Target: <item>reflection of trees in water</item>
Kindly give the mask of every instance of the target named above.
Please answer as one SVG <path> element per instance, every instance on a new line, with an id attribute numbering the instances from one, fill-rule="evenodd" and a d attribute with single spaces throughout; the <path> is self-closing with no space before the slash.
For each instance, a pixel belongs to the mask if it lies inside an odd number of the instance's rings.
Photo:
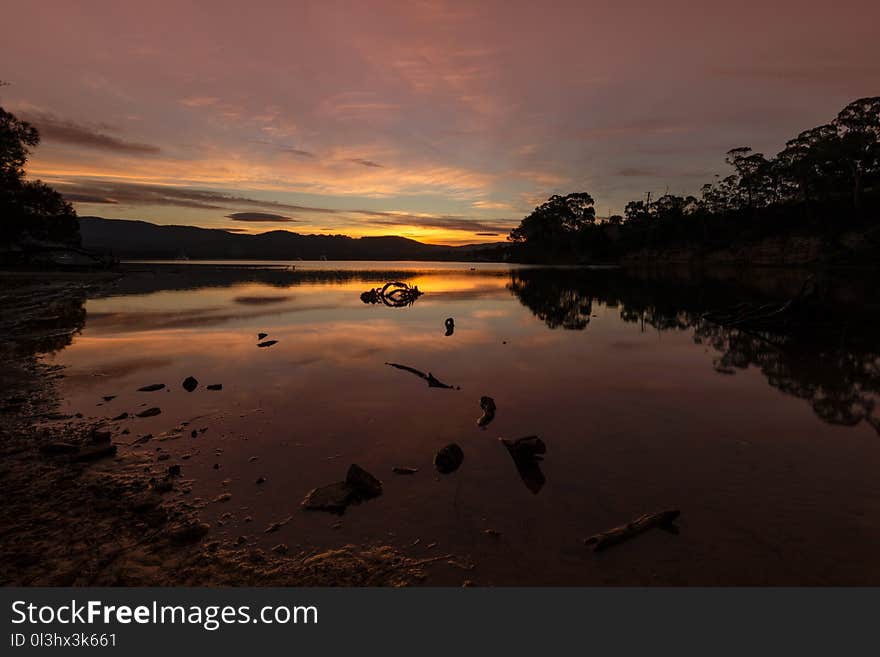
<path id="1" fill-rule="evenodd" d="M 820 418 L 829 423 L 852 426 L 865 420 L 880 434 L 880 418 L 874 415 L 876 401 L 880 395 L 880 350 L 877 343 L 844 328 L 813 330 L 788 335 L 772 334 L 767 332 L 753 333 L 726 328 L 697 319 L 693 323 L 695 341 L 710 345 L 722 354 L 713 361 L 717 372 L 728 374 L 753 365 L 760 370 L 769 384 L 787 394 L 806 400 Z"/>
<path id="2" fill-rule="evenodd" d="M 709 345 L 719 353 L 712 363 L 717 373 L 728 374 L 753 366 L 761 371 L 769 385 L 809 403 L 817 416 L 828 423 L 852 426 L 866 420 L 880 435 L 880 420 L 877 405 L 880 400 L 880 340 L 876 336 L 876 310 L 862 305 L 856 297 L 845 307 L 825 299 L 821 300 L 826 310 L 819 315 L 823 320 L 784 331 L 752 331 L 713 324 L 702 317 L 709 308 L 729 307 L 744 300 L 761 301 L 767 298 L 743 288 L 706 280 L 676 281 L 635 278 L 618 271 L 544 270 L 513 271 L 508 289 L 539 318 L 551 328 L 586 329 L 593 301 L 618 309 L 621 320 L 660 331 L 692 329 L 695 343 Z"/>
<path id="3" fill-rule="evenodd" d="M 507 287 L 525 305 L 539 318 L 551 328 L 562 328 L 572 330 L 582 330 L 589 324 L 592 313 L 592 297 L 589 290 L 589 282 L 576 276 L 570 277 L 560 276 L 558 271 L 538 269 L 511 273 L 511 280 Z"/>

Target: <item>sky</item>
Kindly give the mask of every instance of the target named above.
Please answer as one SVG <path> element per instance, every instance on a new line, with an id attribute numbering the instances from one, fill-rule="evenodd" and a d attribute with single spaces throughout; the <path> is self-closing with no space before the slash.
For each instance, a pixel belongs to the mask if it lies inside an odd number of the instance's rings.
<path id="1" fill-rule="evenodd" d="M 652 193 L 697 193 L 701 185 L 726 172 L 724 152 L 744 144 L 770 156 L 800 131 L 830 121 L 849 100 L 880 94 L 880 3 L 874 1 L 610 2 L 318 1 L 185 1 L 122 2 L 41 0 L 6 4 L 0 11 L 0 81 L 0 105 L 37 125 L 44 139 L 29 163 L 29 174 L 51 183 L 74 204 L 79 214 L 218 228 L 247 233 L 275 230 L 359 236 L 397 234 L 427 242 L 454 244 L 501 241 L 520 219 L 553 193 L 590 192 L 600 216 L 622 212 L 627 201 Z"/>

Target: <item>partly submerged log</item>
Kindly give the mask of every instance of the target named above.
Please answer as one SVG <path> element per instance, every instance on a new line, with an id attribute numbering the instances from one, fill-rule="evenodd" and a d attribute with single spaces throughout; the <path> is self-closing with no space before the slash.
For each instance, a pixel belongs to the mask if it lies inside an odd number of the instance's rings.
<path id="1" fill-rule="evenodd" d="M 672 533 L 677 533 L 678 529 L 674 522 L 680 516 L 680 511 L 676 509 L 663 511 L 656 513 L 646 514 L 627 524 L 590 537 L 584 541 L 585 545 L 592 545 L 594 551 L 600 551 L 639 535 L 653 528 L 659 528 Z"/>

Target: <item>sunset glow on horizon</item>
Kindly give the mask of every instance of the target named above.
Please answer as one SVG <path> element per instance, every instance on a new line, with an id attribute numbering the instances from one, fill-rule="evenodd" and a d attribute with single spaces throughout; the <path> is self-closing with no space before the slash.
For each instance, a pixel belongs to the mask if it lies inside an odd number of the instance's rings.
<path id="1" fill-rule="evenodd" d="M 28 165 L 29 176 L 47 181 L 73 203 L 79 214 L 258 233 L 273 230 L 358 236 L 398 235 L 432 243 L 458 244 L 502 241 L 523 216 L 552 194 L 587 191 L 595 198 L 598 216 L 622 212 L 626 202 L 648 192 L 694 194 L 716 174 L 725 174 L 724 152 L 738 145 L 773 154 L 801 130 L 830 120 L 847 101 L 880 92 L 880 42 L 874 34 L 880 15 L 877 3 L 847 0 L 828 6 L 790 2 L 703 6 L 674 1 L 651 8 L 624 3 L 425 2 L 261 2 L 250 5 L 232 2 L 73 3 L 57 1 L 9 5 L 0 32 L 2 60 L 0 105 L 38 126 L 43 139 Z"/>

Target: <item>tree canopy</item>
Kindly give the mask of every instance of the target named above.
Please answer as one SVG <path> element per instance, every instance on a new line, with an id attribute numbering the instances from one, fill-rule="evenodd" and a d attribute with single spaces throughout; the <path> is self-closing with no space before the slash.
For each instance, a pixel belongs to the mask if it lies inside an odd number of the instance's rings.
<path id="1" fill-rule="evenodd" d="M 724 159 L 733 171 L 702 186 L 700 196 L 681 196 L 667 193 L 652 200 L 650 195 L 626 204 L 624 216 L 614 215 L 601 222 L 596 220 L 593 197 L 584 192 L 552 197 L 536 208 L 508 235 L 517 257 L 526 260 L 597 260 L 618 258 L 623 252 L 666 245 L 721 244 L 745 235 L 757 236 L 806 228 L 836 231 L 880 218 L 880 97 L 866 97 L 851 102 L 829 123 L 802 132 L 788 142 L 778 154 L 769 158 L 745 146 L 729 149 Z"/>
<path id="2" fill-rule="evenodd" d="M 25 169 L 31 150 L 39 144 L 39 134 L 36 128 L 0 107 L 0 246 L 20 248 L 29 244 L 46 242 L 79 246 L 80 240 L 78 220 L 72 206 L 57 192 L 43 182 L 26 180 Z"/>

